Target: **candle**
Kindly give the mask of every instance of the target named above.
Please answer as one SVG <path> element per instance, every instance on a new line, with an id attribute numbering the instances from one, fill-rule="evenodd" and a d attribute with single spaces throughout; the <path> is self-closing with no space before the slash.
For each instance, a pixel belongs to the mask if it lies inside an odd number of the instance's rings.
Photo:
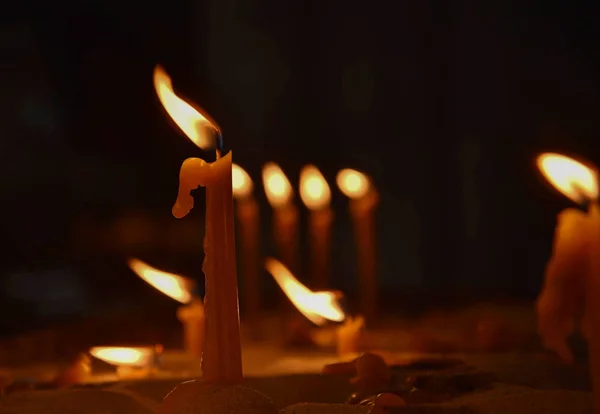
<path id="1" fill-rule="evenodd" d="M 588 213 L 571 209 L 567 209 L 559 214 L 551 258 L 546 269 L 544 285 L 537 302 L 538 326 L 544 344 L 569 362 L 574 358 L 566 342 L 573 329 L 578 318 L 583 314 L 582 329 L 588 343 L 589 355 L 589 367 L 594 393 L 594 401 L 596 412 L 600 412 L 600 304 L 598 300 L 600 296 L 600 210 L 598 204 L 598 185 L 597 170 L 567 157 L 557 154 L 542 154 L 538 159 L 538 166 L 547 179 L 564 195 L 581 204 L 588 203 Z"/>
<path id="2" fill-rule="evenodd" d="M 202 355 L 204 332 L 204 306 L 201 298 L 193 295 L 196 285 L 194 281 L 188 278 L 175 274 L 170 273 L 157 269 L 138 259 L 133 258 L 128 261 L 129 267 L 143 280 L 167 296 L 183 304 L 177 311 L 177 317 L 183 325 L 183 345 L 187 353 L 199 357 Z"/>
<path id="3" fill-rule="evenodd" d="M 348 317 L 336 330 L 336 348 L 339 356 L 345 357 L 352 355 L 361 351 L 363 333 L 365 326 L 365 320 L 363 316 L 359 316 L 355 317 Z"/>
<path id="4" fill-rule="evenodd" d="M 327 287 L 329 280 L 330 264 L 331 226 L 333 218 L 333 214 L 330 206 L 331 194 L 329 186 L 320 171 L 314 165 L 307 165 L 301 170 L 300 177 L 300 192 L 301 198 L 306 207 L 310 210 L 309 223 L 311 270 L 312 275 L 316 288 L 323 289 Z"/>
<path id="5" fill-rule="evenodd" d="M 278 256 L 285 265 L 294 272 L 298 271 L 297 261 L 298 243 L 298 212 L 292 201 L 293 197 L 293 190 L 289 181 L 279 166 L 273 162 L 269 162 L 263 166 L 262 172 L 263 184 L 267 198 L 273 210 L 273 219 L 272 223 L 273 231 L 273 236 Z"/>
<path id="6" fill-rule="evenodd" d="M 158 358 L 163 349 L 161 345 L 151 347 L 92 347 L 89 352 L 92 356 L 116 367 L 117 377 L 122 380 L 144 378 L 150 376 L 156 370 Z"/>
<path id="7" fill-rule="evenodd" d="M 209 383 L 242 383 L 242 369 L 234 226 L 232 180 L 232 157 L 231 152 L 220 158 L 221 148 L 216 149 L 217 161 L 210 163 L 198 158 L 189 158 L 183 162 L 180 171 L 180 179 L 178 195 L 172 211 L 175 217 L 182 218 L 191 210 L 194 204 L 190 191 L 202 186 L 206 187 L 206 208 L 204 249 L 205 253 L 204 269 L 205 277 L 205 341 L 203 350 L 202 367 L 205 381 Z M 175 94 L 169 76 L 158 66 L 154 73 L 154 85 L 160 101 L 170 116 L 189 139 L 202 149 L 210 149 L 216 143 L 220 147 L 220 130 L 217 125 Z"/>
<path id="8" fill-rule="evenodd" d="M 360 293 L 361 310 L 367 319 L 373 320 L 377 312 L 377 291 L 375 241 L 375 229 L 374 212 L 378 202 L 378 194 L 367 176 L 357 171 L 350 169 L 343 169 L 338 173 L 336 181 L 339 188 L 350 200 L 349 208 L 353 223 L 355 237 L 358 274 Z"/>
<path id="9" fill-rule="evenodd" d="M 240 238 L 242 254 L 243 284 L 243 301 L 245 316 L 252 327 L 255 328 L 258 321 L 260 309 L 260 284 L 259 273 L 261 268 L 259 260 L 259 231 L 260 227 L 258 206 L 253 195 L 253 184 L 251 179 L 247 173 L 240 167 L 236 164 L 233 164 L 232 178 L 233 180 L 233 195 L 236 200 L 236 210 L 238 222 L 238 230 Z M 256 332 L 253 328 L 252 332 Z"/>

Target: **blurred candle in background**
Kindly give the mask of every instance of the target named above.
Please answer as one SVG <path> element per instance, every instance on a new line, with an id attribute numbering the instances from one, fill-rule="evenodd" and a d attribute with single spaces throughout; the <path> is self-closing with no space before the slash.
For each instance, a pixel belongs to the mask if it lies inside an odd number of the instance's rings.
<path id="1" fill-rule="evenodd" d="M 310 253 L 311 277 L 314 282 L 314 289 L 326 289 L 329 283 L 330 273 L 331 251 L 331 226 L 333 218 L 333 213 L 330 207 L 331 193 L 329 186 L 320 171 L 314 165 L 307 165 L 301 170 L 300 177 L 300 192 L 301 198 L 306 207 L 310 210 L 309 221 L 309 233 Z"/>
<path id="2" fill-rule="evenodd" d="M 238 235 L 241 251 L 243 285 L 242 292 L 242 299 L 243 315 L 249 324 L 254 328 L 258 322 L 260 309 L 260 292 L 261 288 L 260 273 L 262 269 L 262 262 L 260 258 L 260 225 L 258 205 L 253 195 L 253 183 L 246 171 L 234 163 L 232 173 L 233 196 L 236 201 L 236 214 L 238 222 Z M 256 332 L 253 328 L 250 332 Z"/>
<path id="3" fill-rule="evenodd" d="M 338 186 L 342 193 L 350 199 L 349 211 L 353 222 L 356 250 L 358 283 L 359 289 L 359 299 L 362 313 L 367 320 L 372 320 L 376 317 L 378 304 L 378 286 L 377 282 L 375 220 L 374 214 L 378 203 L 379 196 L 370 179 L 363 173 L 350 169 L 343 169 L 338 172 L 336 180 Z"/>
<path id="4" fill-rule="evenodd" d="M 272 161 L 263 166 L 262 172 L 263 184 L 267 198 L 273 210 L 273 219 L 272 223 L 273 231 L 273 236 L 277 254 L 280 261 L 289 269 L 293 272 L 297 272 L 298 236 L 298 212 L 293 203 L 293 189 L 288 179 L 280 167 Z"/>

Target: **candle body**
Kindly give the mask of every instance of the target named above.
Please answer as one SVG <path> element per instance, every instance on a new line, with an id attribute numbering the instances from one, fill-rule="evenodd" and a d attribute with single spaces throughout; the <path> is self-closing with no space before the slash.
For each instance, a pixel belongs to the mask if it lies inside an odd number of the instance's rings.
<path id="1" fill-rule="evenodd" d="M 200 298 L 194 298 L 191 303 L 180 307 L 177 312 L 178 319 L 182 322 L 183 328 L 183 345 L 187 353 L 198 357 L 202 356 L 204 341 L 205 319 L 204 306 Z"/>
<path id="2" fill-rule="evenodd" d="M 298 212 L 294 205 L 289 203 L 279 207 L 275 208 L 273 214 L 273 235 L 277 253 L 280 260 L 292 273 L 297 274 L 298 270 L 297 265 L 298 243 Z"/>
<path id="3" fill-rule="evenodd" d="M 350 211 L 353 222 L 356 248 L 357 262 L 357 269 L 360 303 L 361 310 L 366 319 L 372 321 L 375 317 L 377 313 L 378 301 L 378 288 L 376 274 L 377 270 L 376 265 L 376 249 L 375 218 L 374 214 L 378 201 L 378 195 L 376 191 L 372 190 L 364 196 L 358 199 L 352 199 L 350 202 Z"/>
<path id="4" fill-rule="evenodd" d="M 600 208 L 597 202 L 592 202 L 589 207 L 589 233 L 589 252 L 590 256 L 589 269 L 589 274 L 585 291 L 586 297 L 585 302 L 586 306 L 584 318 L 584 334 L 587 340 L 589 353 L 589 367 L 594 397 L 595 412 L 600 414 L 600 301 Z"/>
<path id="5" fill-rule="evenodd" d="M 555 231 L 552 256 L 546 269 L 543 289 L 537 300 L 538 328 L 544 344 L 548 348 L 553 350 L 564 359 L 568 361 L 573 359 L 571 351 L 567 345 L 567 339 L 574 329 L 576 320 L 582 313 L 583 296 L 589 267 L 589 245 L 588 241 L 589 227 L 589 217 L 580 210 L 572 209 L 566 209 L 559 214 Z"/>
<path id="6" fill-rule="evenodd" d="M 314 282 L 314 289 L 327 289 L 329 284 L 331 255 L 331 226 L 333 219 L 333 211 L 328 207 L 317 210 L 312 210 L 309 219 L 310 248 L 311 268 L 312 277 Z"/>
<path id="7" fill-rule="evenodd" d="M 255 325 L 258 321 L 260 309 L 260 273 L 261 265 L 260 260 L 259 231 L 260 227 L 258 206 L 254 198 L 249 198 L 237 201 L 238 233 L 240 238 L 242 253 L 241 257 L 243 268 L 242 272 L 243 278 L 243 301 L 245 317 L 251 325 Z"/>
<path id="8" fill-rule="evenodd" d="M 359 316 L 355 318 L 350 317 L 346 319 L 343 324 L 338 327 L 336 331 L 336 347 L 339 356 L 344 356 L 359 352 L 361 351 L 361 346 L 362 338 L 365 322 L 363 316 Z"/>
<path id="9" fill-rule="evenodd" d="M 190 191 L 200 186 L 206 187 L 206 232 L 204 242 L 205 258 L 203 268 L 205 275 L 205 341 L 202 360 L 203 375 L 206 382 L 215 383 L 242 383 L 242 370 L 235 244 L 232 184 L 232 157 L 230 153 L 211 164 L 197 158 L 187 159 L 182 165 L 180 173 L 180 184 L 178 198 L 173 208 L 174 217 L 184 217 L 194 205 Z"/>

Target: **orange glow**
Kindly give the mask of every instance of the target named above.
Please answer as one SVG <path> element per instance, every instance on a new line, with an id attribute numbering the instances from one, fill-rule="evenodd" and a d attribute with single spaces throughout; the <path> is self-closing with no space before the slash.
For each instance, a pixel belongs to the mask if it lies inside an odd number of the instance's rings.
<path id="1" fill-rule="evenodd" d="M 250 196 L 253 190 L 253 184 L 252 180 L 245 170 L 238 165 L 234 163 L 232 165 L 232 177 L 233 195 L 235 198 L 242 199 Z"/>
<path id="2" fill-rule="evenodd" d="M 345 315 L 337 298 L 340 295 L 333 292 L 313 292 L 297 280 L 293 275 L 282 263 L 275 259 L 267 257 L 265 266 L 267 270 L 274 278 L 286 295 L 299 311 L 309 320 L 319 326 L 324 324 L 327 320 L 339 322 L 345 320 Z"/>
<path id="3" fill-rule="evenodd" d="M 584 202 L 588 199 L 595 200 L 598 198 L 598 184 L 596 171 L 580 162 L 568 157 L 558 154 L 550 153 L 546 153 L 539 156 L 537 160 L 538 167 L 552 185 L 563 194 L 572 200 L 578 203 Z"/>
<path id="4" fill-rule="evenodd" d="M 155 288 L 164 294 L 181 303 L 189 303 L 193 297 L 192 293 L 195 284 L 192 280 L 182 276 L 161 271 L 137 259 L 130 259 L 128 262 L 129 267 L 141 278 Z"/>
<path id="5" fill-rule="evenodd" d="M 156 92 L 161 103 L 169 115 L 178 126 L 189 139 L 200 148 L 205 149 L 211 148 L 214 144 L 215 134 L 218 129 L 215 123 L 208 119 L 207 115 L 203 114 L 176 94 L 173 89 L 171 79 L 161 66 L 156 66 L 153 78 Z"/>
<path id="6" fill-rule="evenodd" d="M 154 354 L 154 349 L 147 347 L 94 347 L 90 349 L 89 353 L 93 356 L 112 365 L 121 366 L 145 366 L 150 364 Z"/>
<path id="7" fill-rule="evenodd" d="M 352 169 L 342 169 L 337 173 L 336 181 L 339 188 L 347 197 L 354 199 L 361 198 L 367 194 L 371 186 L 369 178 L 364 174 Z"/>
<path id="8" fill-rule="evenodd" d="M 274 208 L 282 207 L 289 202 L 293 194 L 292 186 L 282 170 L 278 165 L 270 161 L 269 163 L 265 164 L 262 170 L 263 183 L 266 195 L 271 206 Z"/>
<path id="9" fill-rule="evenodd" d="M 307 165 L 301 170 L 300 177 L 300 192 L 301 198 L 306 207 L 312 210 L 320 209 L 328 206 L 331 199 L 331 192 L 329 186 L 320 171 L 314 165 Z"/>

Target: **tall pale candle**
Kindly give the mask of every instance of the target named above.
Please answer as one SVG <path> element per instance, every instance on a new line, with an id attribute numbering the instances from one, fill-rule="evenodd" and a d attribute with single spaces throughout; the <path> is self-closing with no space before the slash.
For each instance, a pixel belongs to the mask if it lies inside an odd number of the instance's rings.
<path id="1" fill-rule="evenodd" d="M 318 289 L 325 289 L 329 286 L 331 254 L 331 227 L 333 219 L 333 213 L 330 207 L 331 193 L 330 189 L 325 179 L 319 170 L 314 165 L 307 165 L 301 170 L 300 177 L 300 192 L 301 198 L 306 207 L 310 210 L 309 221 L 309 236 L 310 250 L 311 276 L 314 282 L 314 287 Z"/>
<path id="2" fill-rule="evenodd" d="M 338 187 L 350 200 L 349 210 L 353 223 L 355 239 L 357 264 L 357 270 L 360 291 L 359 295 L 362 313 L 368 320 L 372 320 L 376 317 L 378 305 L 378 287 L 377 283 L 375 221 L 374 213 L 378 203 L 379 196 L 368 177 L 360 172 L 349 169 L 344 169 L 338 172 L 336 180 Z"/>
<path id="3" fill-rule="evenodd" d="M 255 328 L 259 318 L 261 282 L 259 277 L 261 272 L 260 247 L 259 242 L 260 226 L 258 205 L 253 195 L 253 183 L 247 172 L 234 163 L 232 174 L 233 182 L 233 195 L 236 200 L 236 211 L 241 250 L 243 285 L 243 300 L 244 316 L 251 327 Z"/>
<path id="4" fill-rule="evenodd" d="M 170 77 L 158 66 L 154 73 L 154 83 L 159 98 L 169 115 L 187 136 L 199 147 L 207 149 L 217 145 L 217 161 L 210 163 L 198 158 L 188 158 L 183 163 L 180 170 L 178 197 L 173 208 L 173 215 L 178 218 L 184 217 L 193 208 L 194 200 L 190 192 L 200 186 L 206 187 L 206 211 L 204 248 L 205 258 L 203 268 L 205 275 L 205 343 L 203 348 L 202 367 L 205 381 L 211 383 L 242 383 L 242 369 L 235 243 L 233 208 L 232 177 L 232 157 L 231 152 L 220 158 L 220 131 L 216 124 L 179 97 L 173 92 Z"/>
<path id="5" fill-rule="evenodd" d="M 567 339 L 574 329 L 579 318 L 583 313 L 582 330 L 588 343 L 589 355 L 589 368 L 594 396 L 595 412 L 600 414 L 600 226 L 600 209 L 598 205 L 598 179 L 597 170 L 567 157 L 557 154 L 542 154 L 538 159 L 538 166 L 550 182 L 560 191 L 575 202 L 588 204 L 588 214 L 572 209 L 568 209 L 560 213 L 554 239 L 553 253 L 546 270 L 544 285 L 537 302 L 539 332 L 545 345 L 556 352 L 567 361 L 572 361 L 573 355 L 567 344 Z"/>
<path id="6" fill-rule="evenodd" d="M 298 250 L 298 213 L 297 209 L 293 203 L 293 189 L 288 179 L 280 167 L 272 161 L 264 165 L 262 172 L 263 184 L 267 198 L 273 210 L 273 217 L 272 224 L 274 241 L 279 259 L 293 272 L 298 272 L 297 260 Z"/>

